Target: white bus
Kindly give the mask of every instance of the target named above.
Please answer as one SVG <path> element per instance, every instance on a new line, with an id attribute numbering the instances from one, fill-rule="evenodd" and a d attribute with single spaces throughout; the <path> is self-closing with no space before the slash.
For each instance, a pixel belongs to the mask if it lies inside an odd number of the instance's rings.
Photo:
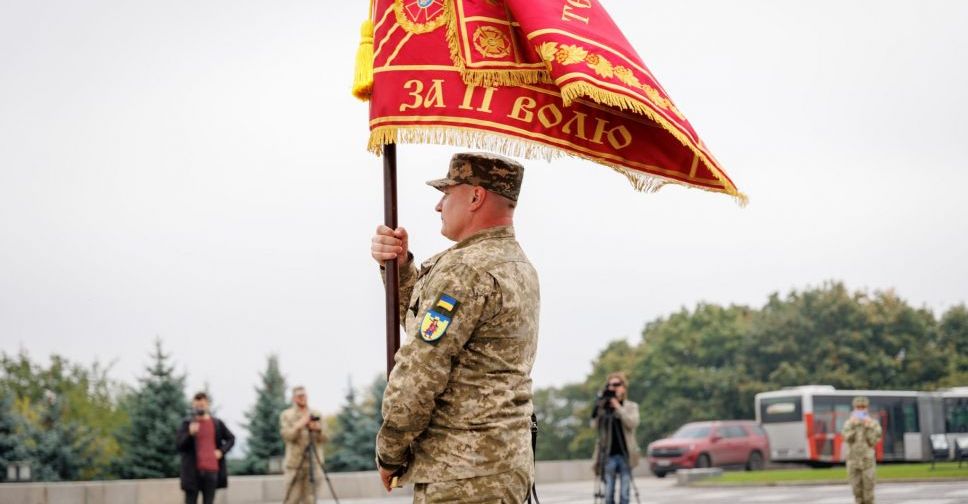
<path id="1" fill-rule="evenodd" d="M 853 397 L 862 395 L 870 399 L 870 414 L 882 424 L 883 436 L 875 449 L 878 461 L 916 461 L 929 460 L 931 455 L 929 435 L 945 433 L 949 435 L 968 432 L 968 387 L 937 392 L 864 390 L 838 390 L 831 386 L 811 385 L 761 393 L 755 396 L 756 419 L 767 433 L 770 443 L 772 461 L 805 462 L 816 465 L 824 465 L 843 462 L 845 458 L 844 442 L 840 433 L 852 410 L 851 403 Z"/>

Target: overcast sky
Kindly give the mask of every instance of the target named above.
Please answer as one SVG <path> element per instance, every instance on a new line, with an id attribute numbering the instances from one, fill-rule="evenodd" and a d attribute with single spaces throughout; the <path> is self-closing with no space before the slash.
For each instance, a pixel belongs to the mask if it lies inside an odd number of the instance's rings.
<path id="1" fill-rule="evenodd" d="M 268 354 L 277 353 L 289 382 L 306 384 L 313 404 L 330 413 L 340 407 L 348 379 L 367 384 L 383 370 L 383 293 L 377 270 L 368 253 L 370 235 L 382 216 L 381 161 L 365 151 L 368 109 L 348 93 L 365 1 L 0 0 L 0 351 L 28 350 L 36 360 L 55 352 L 75 360 L 115 362 L 113 377 L 132 383 L 142 373 L 153 339 L 160 336 L 194 391 L 207 381 L 224 417 L 238 431 Z M 770 292 L 806 288 L 836 278 L 856 289 L 894 289 L 910 303 L 939 311 L 968 299 L 968 168 L 968 65 L 968 1 L 603 0 L 610 13 L 751 203 L 743 210 L 726 196 L 672 186 L 653 194 L 635 193 L 622 176 L 582 160 L 530 161 L 516 221 L 518 237 L 542 278 L 540 350 L 533 375 L 538 387 L 581 380 L 607 341 L 637 337 L 645 322 L 698 302 L 762 304 Z M 401 223 L 411 231 L 413 250 L 421 259 L 447 246 L 433 208 L 439 195 L 422 181 L 443 175 L 453 148 L 403 145 L 399 150 Z"/>

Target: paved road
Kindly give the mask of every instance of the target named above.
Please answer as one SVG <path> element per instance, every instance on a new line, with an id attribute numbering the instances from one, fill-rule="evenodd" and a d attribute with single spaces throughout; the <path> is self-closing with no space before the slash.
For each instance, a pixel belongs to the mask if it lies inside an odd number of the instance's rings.
<path id="1" fill-rule="evenodd" d="M 731 488 L 713 488 L 703 489 L 676 487 L 673 479 L 640 478 L 636 480 L 642 503 L 657 504 L 682 504 L 686 503 L 727 504 L 795 503 L 810 504 L 854 504 L 848 484 L 832 486 L 773 487 L 735 489 Z M 877 504 L 968 504 L 968 480 L 954 483 L 886 483 L 876 486 Z M 592 504 L 593 487 L 591 482 L 544 485 L 538 489 L 541 504 Z M 346 504 L 402 504 L 411 502 L 409 497 L 376 499 L 340 500 Z M 319 501 L 329 504 L 333 501 Z M 632 504 L 636 503 L 633 495 Z"/>

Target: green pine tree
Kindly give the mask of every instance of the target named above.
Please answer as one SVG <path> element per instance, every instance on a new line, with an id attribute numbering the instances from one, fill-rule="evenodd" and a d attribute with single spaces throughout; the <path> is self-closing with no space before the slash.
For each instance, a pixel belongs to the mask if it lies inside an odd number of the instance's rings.
<path id="1" fill-rule="evenodd" d="M 256 388 L 257 399 L 251 410 L 246 413 L 247 422 L 245 426 L 249 433 L 247 444 L 247 451 L 244 462 L 244 472 L 248 474 L 266 474 L 268 470 L 268 458 L 282 456 L 284 452 L 284 445 L 279 432 L 279 415 L 287 406 L 285 394 L 286 382 L 279 368 L 278 355 L 269 355 L 265 372 L 261 374 L 261 385 Z"/>
<path id="2" fill-rule="evenodd" d="M 33 479 L 41 481 L 70 481 L 80 479 L 81 471 L 94 463 L 90 448 L 95 439 L 95 435 L 92 429 L 64 417 L 64 399 L 50 392 L 40 414 L 40 427 L 31 431 L 33 439 L 32 468 Z"/>
<path id="3" fill-rule="evenodd" d="M 375 469 L 375 461 L 373 461 L 375 454 L 375 443 L 376 437 L 383 423 L 382 408 L 383 397 L 387 384 L 386 380 L 381 374 L 374 379 L 367 391 L 368 396 L 363 403 L 362 408 L 366 419 L 363 424 L 363 439 L 367 441 L 366 445 L 360 447 L 373 463 L 370 468 Z"/>
<path id="4" fill-rule="evenodd" d="M 28 446 L 24 441 L 28 436 L 28 425 L 14 408 L 14 397 L 12 393 L 4 392 L 0 394 L 0 469 L 4 469 L 11 462 L 17 462 L 26 460 L 28 453 Z M 6 477 L 6 471 L 0 471 L 0 477 Z"/>
<path id="5" fill-rule="evenodd" d="M 122 433 L 121 438 L 124 454 L 120 462 L 120 472 L 124 478 L 150 478 L 173 477 L 179 475 L 179 458 L 175 443 L 176 432 L 185 416 L 188 406 L 185 394 L 185 376 L 175 374 L 173 365 L 169 365 L 169 356 L 163 352 L 161 341 L 156 340 L 151 364 L 146 368 L 146 375 L 140 379 L 140 386 L 129 399 L 130 424 Z"/>
<path id="6" fill-rule="evenodd" d="M 386 385 L 385 379 L 379 377 L 367 388 L 366 397 L 357 403 L 356 393 L 351 384 L 348 387 L 345 404 L 336 418 L 336 426 L 330 442 L 333 452 L 327 456 L 327 468 L 335 472 L 371 470 L 375 469 L 375 439 L 383 420 L 381 411 L 383 395 Z"/>

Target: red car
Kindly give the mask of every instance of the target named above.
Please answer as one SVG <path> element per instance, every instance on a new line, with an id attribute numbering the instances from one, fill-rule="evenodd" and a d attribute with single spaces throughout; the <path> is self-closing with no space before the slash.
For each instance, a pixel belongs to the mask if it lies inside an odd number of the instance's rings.
<path id="1" fill-rule="evenodd" d="M 755 421 L 708 421 L 688 423 L 682 426 L 670 437 L 658 440 L 648 445 L 646 453 L 651 470 L 656 476 L 661 478 L 677 469 L 732 466 L 742 466 L 749 470 L 758 470 L 763 468 L 770 452 L 768 439 L 764 430 Z"/>

